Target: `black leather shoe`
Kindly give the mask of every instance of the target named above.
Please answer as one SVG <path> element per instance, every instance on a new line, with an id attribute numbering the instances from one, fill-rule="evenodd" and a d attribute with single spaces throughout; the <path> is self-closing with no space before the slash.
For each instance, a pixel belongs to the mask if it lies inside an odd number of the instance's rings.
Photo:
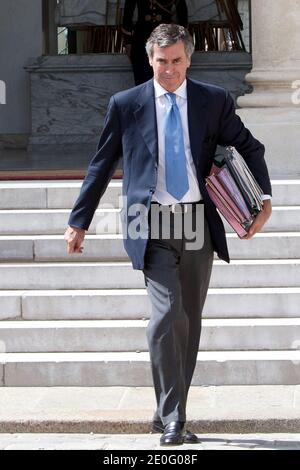
<path id="1" fill-rule="evenodd" d="M 184 443 L 184 433 L 185 435 L 184 423 L 178 422 L 179 421 L 174 421 L 169 423 L 165 426 L 163 434 L 160 439 L 160 444 L 163 445 L 180 445 Z"/>
<path id="2" fill-rule="evenodd" d="M 195 443 L 195 444 L 200 442 L 196 434 L 193 433 L 188 430 L 186 430 L 184 437 L 184 442 L 187 443 L 191 444 Z M 163 433 L 164 431 L 164 427 L 161 421 L 154 421 L 152 422 L 151 433 Z"/>

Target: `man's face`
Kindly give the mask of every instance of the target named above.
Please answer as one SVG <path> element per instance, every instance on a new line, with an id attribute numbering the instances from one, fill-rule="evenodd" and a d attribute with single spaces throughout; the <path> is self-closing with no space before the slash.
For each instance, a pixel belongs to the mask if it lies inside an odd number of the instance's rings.
<path id="1" fill-rule="evenodd" d="M 173 93 L 182 83 L 186 77 L 186 71 L 190 64 L 190 60 L 187 56 L 185 50 L 184 43 L 181 41 L 171 46 L 162 48 L 154 44 L 153 57 L 149 59 L 150 65 L 153 67 L 154 77 L 159 84 L 168 91 Z"/>

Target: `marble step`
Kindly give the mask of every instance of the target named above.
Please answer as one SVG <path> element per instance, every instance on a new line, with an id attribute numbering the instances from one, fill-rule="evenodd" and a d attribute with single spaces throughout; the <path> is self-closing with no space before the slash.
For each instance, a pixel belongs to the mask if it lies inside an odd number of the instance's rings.
<path id="1" fill-rule="evenodd" d="M 124 249 L 122 235 L 111 235 L 86 235 L 83 253 L 71 255 L 67 253 L 66 243 L 62 235 L 4 235 L 0 236 L 0 262 L 22 261 L 47 262 L 71 262 L 108 261 L 112 262 L 117 261 L 130 261 Z M 270 233 L 260 233 L 250 240 L 240 240 L 236 234 L 227 234 L 228 245 L 230 256 L 232 260 L 238 259 L 242 260 L 247 259 L 257 260 L 266 258 L 272 260 L 298 258 L 300 251 L 300 232 L 274 232 Z M 216 253 L 214 258 L 218 259 Z"/>
<path id="2" fill-rule="evenodd" d="M 21 321 L 0 321 L 0 353 L 35 352 L 133 352 L 148 351 L 146 336 L 146 330 L 149 320 L 102 320 L 52 321 Z M 300 318 L 272 318 L 266 319 L 248 318 L 246 319 L 203 319 L 200 349 L 204 351 L 265 350 L 300 350 Z"/>
<path id="3" fill-rule="evenodd" d="M 0 386 L 33 386 L 37 387 L 48 386 L 133 386 L 140 387 L 153 385 L 150 366 L 149 356 L 148 352 L 116 352 L 112 353 L 85 352 L 81 353 L 0 353 Z M 300 350 L 294 351 L 202 351 L 198 353 L 197 363 L 193 380 L 193 385 L 291 385 L 299 383 L 300 365 Z"/>
<path id="4" fill-rule="evenodd" d="M 70 213 L 70 209 L 10 209 L 4 210 L 0 210 L 0 235 L 62 235 L 66 229 Z M 263 232 L 269 232 L 298 231 L 300 227 L 300 206 L 274 206 L 272 215 L 264 227 Z M 119 213 L 121 209 L 115 208 L 103 208 L 96 211 L 92 222 L 89 228 L 88 234 L 118 234 L 122 233 L 121 223 Z M 227 232 L 233 232 L 233 229 L 225 222 L 225 227 Z"/>
<path id="5" fill-rule="evenodd" d="M 73 207 L 75 201 L 78 196 L 82 182 L 80 181 L 32 181 L 26 182 L 22 181 L 18 182 L 0 182 L 0 209 L 63 209 Z M 300 180 L 290 180 L 272 180 L 273 196 L 273 205 L 300 205 Z M 120 201 L 119 197 L 121 193 L 122 184 L 122 180 L 112 180 L 109 184 L 107 189 L 100 203 L 107 203 L 114 207 L 119 207 Z"/>
<path id="6" fill-rule="evenodd" d="M 117 289 L 141 286 L 143 281 L 142 271 L 132 270 L 130 264 L 116 263 L 85 262 L 77 263 L 12 263 L 0 264 L 0 289 L 10 290 L 14 289 L 41 290 L 58 289 L 95 289 L 112 288 Z M 217 259 L 214 263 L 210 286 L 216 288 L 251 287 L 300 287 L 300 259 L 282 259 L 276 260 L 265 259 L 261 260 L 231 260 L 230 265 Z"/>
<path id="7" fill-rule="evenodd" d="M 0 291 L 0 320 L 7 320 L 11 319 L 24 320 L 137 320 L 150 318 L 150 304 L 145 289 L 110 288 L 112 289 L 82 290 L 4 290 Z M 221 318 L 227 319 L 252 318 L 299 318 L 300 287 L 288 288 L 275 287 L 267 288 L 209 288 L 203 311 L 203 317 L 212 319 Z"/>

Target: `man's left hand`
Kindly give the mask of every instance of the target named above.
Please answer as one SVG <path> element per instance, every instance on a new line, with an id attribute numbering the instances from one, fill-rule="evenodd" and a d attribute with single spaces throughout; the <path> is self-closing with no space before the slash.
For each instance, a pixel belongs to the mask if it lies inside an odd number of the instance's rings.
<path id="1" fill-rule="evenodd" d="M 260 232 L 267 221 L 271 215 L 272 211 L 272 204 L 270 199 L 268 199 L 263 201 L 263 208 L 258 214 L 255 218 L 247 234 L 243 237 L 240 238 L 242 239 L 251 239 L 256 233 Z"/>

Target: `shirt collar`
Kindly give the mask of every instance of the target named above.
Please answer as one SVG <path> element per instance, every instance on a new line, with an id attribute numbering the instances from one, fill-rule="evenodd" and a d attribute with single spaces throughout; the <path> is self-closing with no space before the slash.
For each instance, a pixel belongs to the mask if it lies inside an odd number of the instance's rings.
<path id="1" fill-rule="evenodd" d="M 175 90 L 174 94 L 176 94 L 176 96 L 179 96 L 184 99 L 187 99 L 187 80 L 185 79 L 181 85 L 180 86 L 180 87 Z M 159 98 L 160 96 L 164 95 L 169 92 L 166 90 L 154 79 L 155 98 Z"/>

